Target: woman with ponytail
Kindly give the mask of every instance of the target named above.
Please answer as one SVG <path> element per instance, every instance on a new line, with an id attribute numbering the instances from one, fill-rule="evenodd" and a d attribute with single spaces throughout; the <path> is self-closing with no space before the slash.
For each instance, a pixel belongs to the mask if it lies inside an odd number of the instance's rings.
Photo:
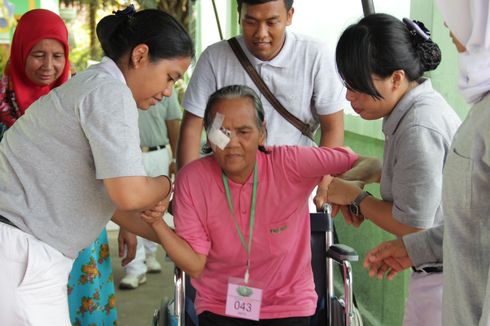
<path id="1" fill-rule="evenodd" d="M 376 198 L 355 184 L 336 178 L 329 187 L 328 200 L 336 204 L 345 205 L 342 210 L 347 222 L 359 226 L 364 220 L 368 220 L 384 230 L 398 237 L 444 223 L 441 202 L 442 170 L 453 137 L 461 120 L 440 94 L 432 88 L 430 79 L 423 77 L 424 72 L 435 70 L 441 59 L 440 49 L 430 38 L 429 32 L 422 23 L 407 19 L 401 20 L 386 14 L 373 14 L 348 27 L 341 36 L 336 49 L 336 58 L 338 70 L 347 88 L 347 98 L 355 111 L 365 120 L 383 119 L 382 130 L 385 137 L 383 166 L 379 178 L 381 199 Z M 442 268 L 438 265 L 432 265 L 420 270 L 414 270 L 411 276 L 405 312 L 404 325 L 430 326 L 441 325 L 442 279 Z M 349 179 L 356 179 L 355 175 L 345 175 Z"/>
<path id="2" fill-rule="evenodd" d="M 364 263 L 372 275 L 382 278 L 387 270 L 386 277 L 391 279 L 399 272 L 411 266 L 419 266 L 433 261 L 444 262 L 443 326 L 478 325 L 490 325 L 490 225 L 489 221 L 490 203 L 490 180 L 489 176 L 490 156 L 490 134 L 488 126 L 490 119 L 490 3 L 486 0 L 438 0 L 436 2 L 458 52 L 459 66 L 459 89 L 466 100 L 472 107 L 453 140 L 444 171 L 443 205 L 445 212 L 445 221 L 444 225 L 383 243 L 370 251 Z"/>
<path id="3" fill-rule="evenodd" d="M 171 190 L 171 182 L 166 176 L 148 177 L 143 167 L 138 128 L 138 108 L 146 109 L 171 94 L 173 85 L 186 71 L 194 55 L 192 40 L 181 24 L 168 14 L 157 10 L 144 10 L 137 12 L 131 7 L 103 18 L 97 26 L 97 33 L 106 56 L 101 62 L 80 73 L 31 104 L 29 111 L 6 132 L 0 146 L 0 262 L 0 318 L 2 325 L 70 325 L 66 290 L 68 275 L 80 250 L 95 240 L 112 216 L 114 221 L 130 231 L 154 241 L 159 239 L 148 225 L 138 217 L 143 211 L 164 206 Z"/>

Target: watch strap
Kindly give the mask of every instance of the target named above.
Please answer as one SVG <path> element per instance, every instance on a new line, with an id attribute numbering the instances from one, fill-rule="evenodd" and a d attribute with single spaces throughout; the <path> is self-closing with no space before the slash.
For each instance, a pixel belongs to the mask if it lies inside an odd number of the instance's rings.
<path id="1" fill-rule="evenodd" d="M 372 196 L 371 193 L 368 192 L 363 190 L 360 193 L 352 202 L 353 205 L 359 206 L 362 201 L 368 196 Z"/>
<path id="2" fill-rule="evenodd" d="M 355 209 L 355 210 L 358 214 L 355 215 L 362 216 L 363 218 L 367 218 L 362 213 L 360 207 L 361 202 L 367 197 L 370 196 L 372 196 L 372 194 L 368 192 L 363 190 L 359 194 L 351 203 L 350 206 Z M 351 208 L 351 213 L 353 211 Z"/>

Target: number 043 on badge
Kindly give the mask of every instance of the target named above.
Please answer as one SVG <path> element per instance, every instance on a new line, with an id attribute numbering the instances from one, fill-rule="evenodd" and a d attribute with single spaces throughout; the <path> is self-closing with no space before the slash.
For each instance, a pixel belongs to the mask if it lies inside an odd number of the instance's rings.
<path id="1" fill-rule="evenodd" d="M 258 321 L 260 316 L 260 312 L 262 296 L 262 290 L 260 286 L 254 282 L 250 281 L 245 283 L 244 279 L 230 277 L 228 284 L 226 306 L 226 315 L 234 317 Z"/>

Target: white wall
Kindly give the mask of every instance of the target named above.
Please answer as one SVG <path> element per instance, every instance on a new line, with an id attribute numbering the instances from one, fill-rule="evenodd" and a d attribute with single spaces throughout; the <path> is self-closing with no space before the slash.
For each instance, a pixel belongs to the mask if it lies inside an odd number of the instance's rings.
<path id="1" fill-rule="evenodd" d="M 220 39 L 214 11 L 211 0 L 200 0 L 201 14 L 201 19 L 200 21 L 202 49 L 203 50 L 209 45 L 219 41 Z M 231 2 L 237 0 L 215 0 L 217 10 L 220 21 L 221 28 L 224 36 L 224 38 L 228 38 L 230 29 L 228 16 L 231 10 Z"/>
<path id="2" fill-rule="evenodd" d="M 293 22 L 290 28 L 295 31 L 312 36 L 319 39 L 325 40 L 331 48 L 334 48 L 338 38 L 343 30 L 349 25 L 356 22 L 363 16 L 361 0 L 344 0 L 340 1 L 334 0 L 296 0 L 294 3 L 295 13 L 293 17 Z M 374 0 L 375 12 L 381 12 L 388 13 L 399 18 L 408 17 L 410 12 L 410 0 Z"/>

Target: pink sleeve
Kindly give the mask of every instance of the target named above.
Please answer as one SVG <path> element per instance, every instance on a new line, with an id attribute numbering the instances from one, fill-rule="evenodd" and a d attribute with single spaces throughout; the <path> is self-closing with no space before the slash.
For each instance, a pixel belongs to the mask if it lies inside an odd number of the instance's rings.
<path id="1" fill-rule="evenodd" d="M 178 173 L 175 185 L 175 189 L 173 203 L 173 210 L 176 233 L 188 243 L 197 254 L 208 255 L 211 245 L 207 231 L 204 224 L 205 205 L 200 205 L 204 200 L 203 195 L 200 200 L 195 200 L 200 196 L 191 196 L 191 191 L 199 192 L 200 188 L 198 187 L 199 181 L 187 172 L 194 172 L 190 169 L 183 169 Z M 194 188 L 191 184 L 191 180 L 194 180 Z"/>
<path id="2" fill-rule="evenodd" d="M 290 165 L 293 169 L 292 173 L 296 174 L 300 179 L 305 178 L 315 178 L 330 174 L 335 176 L 343 173 L 352 168 L 352 166 L 359 156 L 347 148 L 339 147 L 334 148 L 320 147 L 296 147 L 288 147 L 288 150 L 284 152 L 284 158 L 285 162 L 291 162 Z"/>

